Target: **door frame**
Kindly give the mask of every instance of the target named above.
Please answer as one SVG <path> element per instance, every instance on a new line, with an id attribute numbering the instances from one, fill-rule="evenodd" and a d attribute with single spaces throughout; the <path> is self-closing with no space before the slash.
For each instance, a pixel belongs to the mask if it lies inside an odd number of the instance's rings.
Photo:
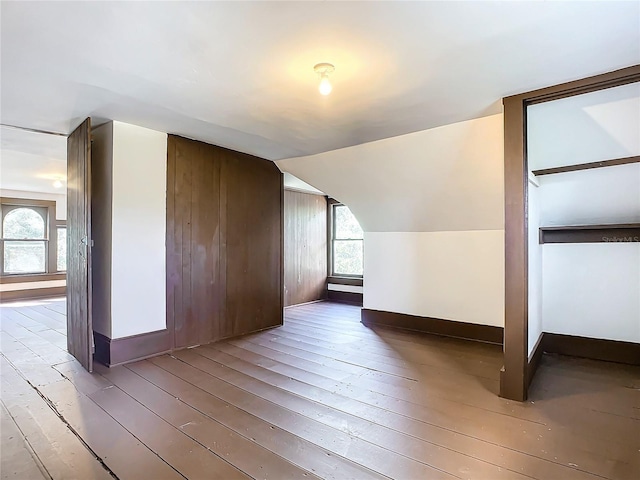
<path id="1" fill-rule="evenodd" d="M 640 81 L 640 65 L 635 65 L 615 71 L 524 93 L 503 98 L 504 112 L 504 171 L 505 203 L 505 297 L 504 362 L 500 376 L 500 397 L 524 402 L 527 398 L 529 383 L 533 375 L 529 372 L 528 343 L 528 227 L 527 222 L 528 202 L 527 119 L 527 110 L 528 106 L 624 85 Z"/>

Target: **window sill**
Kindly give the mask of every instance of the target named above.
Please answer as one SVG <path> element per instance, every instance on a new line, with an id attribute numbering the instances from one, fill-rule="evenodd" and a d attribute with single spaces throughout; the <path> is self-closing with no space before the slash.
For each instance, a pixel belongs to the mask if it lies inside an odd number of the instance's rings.
<path id="1" fill-rule="evenodd" d="M 0 276 L 0 284 L 23 283 L 31 282 L 35 282 L 66 279 L 66 272 L 58 272 L 54 273 L 32 274 L 20 274 Z"/>
<path id="2" fill-rule="evenodd" d="M 363 286 L 363 277 L 350 277 L 332 276 L 327 277 L 327 283 L 332 284 L 344 285 L 359 286 Z"/>

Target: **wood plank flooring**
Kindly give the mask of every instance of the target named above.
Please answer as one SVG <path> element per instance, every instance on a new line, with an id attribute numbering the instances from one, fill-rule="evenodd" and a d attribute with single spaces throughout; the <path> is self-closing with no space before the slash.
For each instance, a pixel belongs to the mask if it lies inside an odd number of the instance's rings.
<path id="1" fill-rule="evenodd" d="M 325 302 L 287 308 L 283 327 L 174 353 L 111 369 L 97 365 L 95 374 L 88 374 L 66 351 L 65 300 L 45 300 L 1 305 L 2 432 L 1 473 L 3 479 L 187 479 L 434 479 L 638 479 L 640 472 L 640 368 L 545 354 L 526 404 L 497 398 L 502 352 L 497 346 L 381 328 L 369 329 L 359 323 L 360 308 Z"/>

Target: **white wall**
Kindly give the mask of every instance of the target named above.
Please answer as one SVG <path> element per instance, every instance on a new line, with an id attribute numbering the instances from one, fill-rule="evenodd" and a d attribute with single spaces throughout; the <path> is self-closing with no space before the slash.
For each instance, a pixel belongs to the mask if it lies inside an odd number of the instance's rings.
<path id="1" fill-rule="evenodd" d="M 486 325 L 503 326 L 504 310 L 504 232 L 500 230 L 458 232 L 366 232 L 365 237 L 365 275 L 364 304 L 366 308 Z"/>
<path id="2" fill-rule="evenodd" d="M 640 342 L 640 243 L 546 244 L 541 247 L 541 259 L 536 258 L 537 251 L 533 245 L 537 229 L 530 231 L 529 272 L 529 345 L 531 349 L 540 311 L 543 331 L 594 338 Z M 536 169 L 640 155 L 640 83 L 536 105 L 529 107 L 528 124 L 528 150 L 529 168 Z M 538 177 L 540 188 L 529 190 L 529 213 L 532 221 L 538 214 L 540 226 L 579 225 L 640 222 L 640 164 L 628 164 Z M 542 293 L 541 303 L 535 297 L 540 284 Z M 540 259 L 543 265 L 539 271 L 535 267 Z"/>
<path id="3" fill-rule="evenodd" d="M 166 328 L 166 296 L 165 289 L 166 275 L 165 252 L 166 224 L 166 186 L 167 134 L 118 122 L 114 122 L 113 129 L 112 255 L 112 338 L 119 338 Z"/>
<path id="4" fill-rule="evenodd" d="M 631 84 L 535 105 L 528 107 L 527 120 L 528 137 L 527 142 L 529 167 L 533 170 L 639 155 L 640 149 L 640 83 Z"/>
<path id="5" fill-rule="evenodd" d="M 314 187 L 303 181 L 291 174 L 287 172 L 283 172 L 283 180 L 285 188 L 292 189 L 298 191 L 320 195 L 324 195 L 324 193 Z"/>
<path id="6" fill-rule="evenodd" d="M 32 199 L 54 201 L 56 202 L 56 220 L 66 220 L 67 212 L 67 206 L 66 193 L 56 194 L 26 191 L 5 189 L 0 189 L 0 196 L 4 197 L 26 199 Z"/>
<path id="7" fill-rule="evenodd" d="M 588 224 L 629 223 L 640 222 L 640 163 L 571 172 L 560 174 L 540 176 L 538 180 L 543 193 L 540 197 L 540 214 L 545 226 L 554 226 Z"/>
<path id="8" fill-rule="evenodd" d="M 409 231 L 458 231 L 504 229 L 503 166 L 503 135 L 502 114 L 486 117 L 315 155 L 276 161 L 281 170 L 292 174 L 348 206 L 357 218 L 364 231 L 404 232 Z"/>
<path id="9" fill-rule="evenodd" d="M 502 114 L 486 117 L 316 155 L 277 161 L 279 167 L 349 206 L 365 231 L 364 304 L 366 308 L 473 323 L 502 326 L 504 322 L 504 257 L 503 140 Z"/>
<path id="10" fill-rule="evenodd" d="M 548 332 L 640 343 L 640 243 L 598 243 L 596 244 L 548 244 L 544 245 L 543 269 L 544 273 L 543 286 L 543 309 L 544 329 Z"/>
<path id="11" fill-rule="evenodd" d="M 539 339 L 543 332 L 542 317 L 542 247 L 539 243 L 540 209 L 540 201 L 539 182 L 529 173 L 528 196 L 528 314 L 528 351 L 530 358 Z"/>

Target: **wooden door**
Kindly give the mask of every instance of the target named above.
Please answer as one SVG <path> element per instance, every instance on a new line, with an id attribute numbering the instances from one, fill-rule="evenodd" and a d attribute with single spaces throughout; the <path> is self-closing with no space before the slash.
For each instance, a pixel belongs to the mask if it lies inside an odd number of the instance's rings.
<path id="1" fill-rule="evenodd" d="M 67 148 L 67 344 L 68 351 L 90 372 L 92 371 L 93 333 L 92 322 L 91 281 L 91 131 L 90 119 L 88 118 L 68 137 Z"/>

